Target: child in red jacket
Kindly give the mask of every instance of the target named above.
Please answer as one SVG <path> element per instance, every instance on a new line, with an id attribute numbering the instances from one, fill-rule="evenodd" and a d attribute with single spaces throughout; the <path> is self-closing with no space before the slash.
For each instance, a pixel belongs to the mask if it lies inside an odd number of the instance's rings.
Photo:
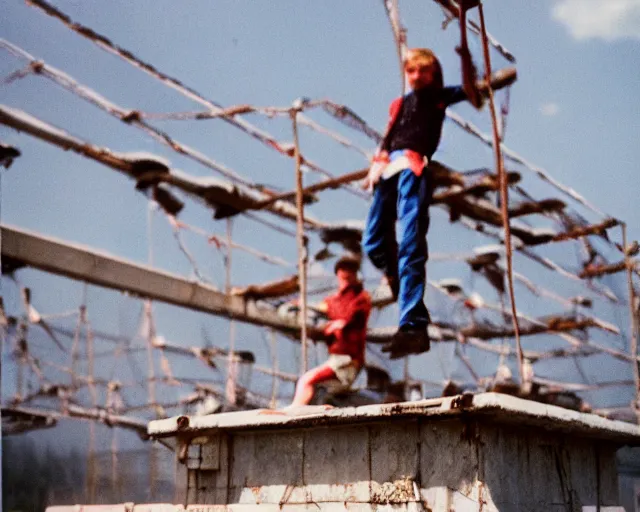
<path id="1" fill-rule="evenodd" d="M 301 376 L 297 383 L 294 398 L 290 407 L 306 405 L 312 400 L 317 384 L 330 380 L 337 380 L 346 387 L 350 386 L 358 375 L 365 362 L 365 348 L 367 324 L 371 308 L 371 298 L 358 278 L 360 263 L 356 258 L 345 256 L 336 262 L 335 271 L 338 287 L 337 293 L 326 298 L 316 309 L 326 313 L 329 319 L 324 332 L 331 340 L 329 347 L 329 360 L 320 366 L 312 369 Z"/>

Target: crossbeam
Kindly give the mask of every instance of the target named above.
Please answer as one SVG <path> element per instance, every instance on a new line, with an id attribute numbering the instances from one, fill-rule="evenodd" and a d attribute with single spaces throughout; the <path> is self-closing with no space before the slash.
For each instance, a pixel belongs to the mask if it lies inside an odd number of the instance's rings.
<path id="1" fill-rule="evenodd" d="M 1 252 L 3 260 L 7 260 L 16 268 L 27 266 L 55 274 L 116 290 L 125 291 L 133 295 L 163 302 L 260 326 L 271 327 L 294 339 L 299 335 L 300 325 L 294 320 L 279 316 L 275 311 L 260 306 L 254 301 L 237 296 L 226 295 L 209 285 L 186 279 L 180 276 L 120 258 L 77 244 L 72 244 L 7 225 L 0 225 L 2 244 Z M 513 332 L 500 328 L 491 329 L 471 326 L 461 327 L 439 325 L 441 337 L 433 341 L 455 341 L 459 339 L 457 328 L 466 339 L 486 340 L 513 336 Z M 545 322 L 523 330 L 524 335 L 533 335 L 545 332 L 564 332 L 591 327 L 603 327 L 592 319 L 579 321 Z M 394 329 L 369 329 L 367 340 L 373 343 L 388 342 Z M 321 329 L 308 325 L 309 338 L 321 340 L 326 338 Z"/>
<path id="2" fill-rule="evenodd" d="M 71 150 L 87 158 L 91 159 L 122 173 L 135 180 L 138 188 L 145 189 L 163 183 L 170 185 L 196 198 L 214 210 L 216 218 L 223 217 L 226 210 L 241 211 L 264 199 L 264 195 L 241 186 L 222 180 L 197 178 L 169 168 L 168 162 L 154 155 L 143 153 L 117 153 L 106 148 L 94 145 L 70 134 L 20 110 L 0 105 L 0 125 L 5 125 L 28 134 L 65 150 Z M 291 220 L 296 218 L 296 208 L 289 203 L 280 201 L 270 204 L 268 208 L 271 212 Z M 324 224 L 306 215 L 305 220 L 309 228 L 316 229 L 322 228 Z"/>
<path id="3" fill-rule="evenodd" d="M 282 318 L 274 311 L 261 308 L 253 301 L 246 300 L 241 297 L 228 296 L 208 285 L 189 280 L 177 275 L 123 259 L 79 245 L 72 244 L 7 225 L 1 225 L 0 232 L 2 239 L 1 255 L 10 261 L 55 274 L 122 291 L 138 296 L 254 324 L 272 327 L 282 331 L 294 333 L 300 328 L 296 322 Z"/>
<path id="4" fill-rule="evenodd" d="M 591 266 L 586 268 L 578 275 L 584 279 L 588 279 L 601 276 L 613 274 L 626 270 L 627 266 L 626 261 L 624 260 L 617 263 L 605 265 Z"/>

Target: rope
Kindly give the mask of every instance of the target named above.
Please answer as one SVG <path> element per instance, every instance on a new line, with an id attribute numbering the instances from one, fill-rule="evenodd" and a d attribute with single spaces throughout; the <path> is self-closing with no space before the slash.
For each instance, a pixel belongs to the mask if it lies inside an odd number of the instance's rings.
<path id="1" fill-rule="evenodd" d="M 622 222 L 621 226 L 622 234 L 622 243 L 625 256 L 625 261 L 627 273 L 627 281 L 629 297 L 629 303 L 630 325 L 631 332 L 630 353 L 632 358 L 636 357 L 638 353 L 638 318 L 635 309 L 636 300 L 635 299 L 635 291 L 633 285 L 633 280 L 631 271 L 633 266 L 629 252 L 629 247 L 627 239 L 626 224 Z M 633 404 L 633 408 L 636 412 L 639 422 L 640 420 L 640 369 L 637 362 L 633 366 L 633 370 L 635 393 L 635 399 Z"/>
<path id="2" fill-rule="evenodd" d="M 252 247 L 240 244 L 231 240 L 227 240 L 214 234 L 209 233 L 205 230 L 178 220 L 167 214 L 167 218 L 174 229 L 185 229 L 205 238 L 217 248 L 230 246 L 230 247 L 252 255 L 259 259 L 271 264 L 289 268 L 295 267 L 295 264 L 281 258 L 267 254 Z M 277 226 L 266 224 L 270 227 L 277 228 Z M 258 221 L 258 219 L 251 219 Z"/>
<path id="3" fill-rule="evenodd" d="M 294 127 L 294 148 L 289 144 L 277 141 L 267 133 L 261 131 L 238 117 L 244 114 L 254 112 L 269 115 L 291 114 L 291 108 L 279 109 L 275 107 L 266 107 L 258 108 L 245 105 L 223 108 L 204 98 L 195 99 L 184 92 L 196 97 L 200 95 L 196 92 L 175 79 L 161 73 L 150 65 L 137 60 L 133 55 L 119 47 L 87 28 L 80 25 L 76 25 L 65 15 L 42 0 L 33 0 L 33 4 L 44 10 L 49 14 L 57 17 L 67 24 L 70 28 L 93 40 L 105 49 L 111 45 L 111 53 L 115 53 L 130 63 L 161 80 L 171 87 L 194 100 L 204 105 L 209 109 L 205 114 L 201 113 L 189 114 L 194 115 L 196 119 L 221 118 L 237 127 L 283 154 L 296 160 L 296 180 L 301 179 L 296 188 L 298 200 L 300 198 L 302 171 L 305 167 L 322 173 L 327 172 L 313 167 L 316 165 L 305 160 L 300 151 L 299 142 L 297 138 L 297 124 L 304 125 L 328 136 L 347 147 L 352 147 L 365 156 L 367 151 L 354 145 L 350 146 L 351 142 L 337 133 L 328 130 L 303 116 L 302 111 L 310 108 L 321 107 L 328 113 L 340 121 L 354 129 L 359 130 L 375 140 L 376 132 L 367 125 L 352 111 L 347 108 L 325 100 L 321 102 L 301 102 L 293 119 Z M 171 147 L 179 153 L 185 154 L 184 151 L 192 152 L 191 158 L 201 163 L 212 162 L 202 155 L 176 141 L 164 132 L 148 126 L 143 119 L 157 119 L 161 116 L 132 111 L 116 106 L 119 111 L 110 112 L 123 121 L 135 125 L 140 128 L 145 126 L 151 130 L 156 130 L 154 137 Z M 590 355 L 597 352 L 606 352 L 613 356 L 634 362 L 635 356 L 627 354 L 591 343 L 585 343 L 566 333 L 561 333 L 566 340 L 573 345 L 576 350 L 572 352 L 567 351 L 562 353 L 562 357 L 574 357 L 578 355 Z M 262 219 L 254 213 L 246 213 L 247 217 L 289 236 L 297 236 L 300 261 L 306 257 L 306 247 L 299 240 L 305 241 L 304 226 L 298 223 L 298 232 L 294 233 Z M 98 94 L 85 88 L 76 82 L 65 81 L 66 77 L 62 75 L 58 77 L 61 85 L 66 84 L 70 90 L 76 89 L 76 93 L 97 105 L 101 103 L 106 111 L 114 106 Z M 269 262 L 284 266 L 293 266 L 294 264 L 235 243 L 230 238 L 226 240 L 216 237 L 215 242 L 226 247 L 229 251 L 233 248 L 243 250 Z M 397 9 L 397 0 L 386 0 L 385 2 L 395 35 L 402 34 L 404 29 L 400 24 Z M 553 270 L 573 279 L 578 277 L 547 259 L 531 253 L 540 263 Z M 515 309 L 512 280 L 517 277 L 508 263 L 507 270 L 510 280 L 510 288 L 513 319 L 525 317 Z M 38 62 L 33 59 L 32 66 L 28 71 L 51 78 L 48 74 L 53 68 L 43 64 L 38 69 Z M 500 154 L 514 161 L 514 155 L 509 153 L 499 140 L 503 134 L 498 133 L 498 143 L 494 137 L 493 142 L 489 141 Z M 263 186 L 255 184 L 234 172 L 226 176 L 233 180 L 246 180 L 237 182 L 261 191 Z M 494 102 L 492 97 L 492 112 L 494 131 L 499 131 Z M 296 220 L 299 221 L 299 216 L 303 215 L 303 205 L 300 201 L 296 206 Z M 487 348 L 482 345 L 482 340 L 469 339 L 469 344 L 478 348 Z M 510 243 L 511 238 L 508 232 L 509 224 L 507 215 L 505 230 L 505 243 Z M 206 231 L 193 227 L 186 227 L 192 231 L 210 238 Z M 269 375 L 278 370 L 270 370 L 263 368 L 255 367 L 255 370 Z M 484 20 L 482 17 L 482 30 L 485 46 L 489 37 L 484 28 Z M 505 355 L 510 353 L 509 349 L 505 350 L 495 346 L 498 354 Z M 575 191 L 568 189 L 564 192 L 580 202 L 581 196 L 576 197 L 571 195 Z M 179 244 L 183 250 L 182 242 L 178 235 L 178 229 L 174 228 L 174 233 Z M 550 181 L 544 172 L 540 177 L 556 186 L 558 182 Z M 548 352 L 549 357 L 560 357 L 558 352 Z M 195 267 L 195 262 L 186 250 L 186 256 Z M 115 351 L 119 350 L 123 342 L 119 340 Z M 91 355 L 87 357 L 94 360 L 96 356 L 91 349 Z M 89 378 L 92 386 L 96 384 L 96 379 Z M 547 357 L 544 353 L 538 353 L 538 358 Z M 490 63 L 486 58 L 488 71 L 490 75 Z M 525 166 L 529 164 L 520 159 L 519 163 Z M 507 205 L 508 201 L 503 198 L 502 205 Z M 166 118 L 171 118 L 172 114 L 166 114 Z M 396 43 L 400 42 L 400 38 L 396 37 Z M 101 340 L 96 332 L 96 340 Z M 556 295 L 555 299 L 564 300 Z M 469 363 L 468 367 L 472 372 L 472 367 Z M 505 179 L 500 182 L 503 187 Z M 456 350 L 461 353 L 457 344 Z M 272 389 L 272 400 L 275 395 Z M 302 343 L 305 351 L 306 343 Z M 223 172 L 230 170 L 222 168 Z M 404 380 L 409 381 L 409 376 Z M 537 319 L 531 319 L 535 323 Z"/>
<path id="4" fill-rule="evenodd" d="M 184 112 L 152 113 L 140 111 L 136 111 L 140 118 L 146 119 L 167 120 L 205 120 L 214 119 L 230 115 L 238 115 L 250 113 L 266 115 L 267 117 L 282 116 L 288 116 L 290 108 L 274 107 L 260 107 L 249 105 L 241 105 L 226 108 L 223 112 Z M 319 124 L 301 113 L 300 112 L 298 120 L 299 124 L 307 127 L 330 138 L 344 146 L 354 150 L 368 158 L 368 152 L 343 136 Z M 322 101 L 305 104 L 300 111 L 304 111 L 320 106 Z"/>
<path id="5" fill-rule="evenodd" d="M 610 217 L 593 205 L 571 187 L 564 185 L 555 179 L 543 169 L 534 165 L 526 160 L 514 151 L 510 149 L 504 144 L 499 144 L 505 158 L 521 165 L 526 169 L 535 173 L 538 177 L 566 195 L 602 217 Z M 468 133 L 474 136 L 483 142 L 489 147 L 493 146 L 492 138 L 482 132 L 472 123 L 463 119 L 463 118 L 449 109 L 446 112 L 446 117 L 452 121 L 458 126 Z"/>
<path id="6" fill-rule="evenodd" d="M 401 83 L 401 94 L 404 94 L 406 86 L 405 82 L 404 63 L 404 57 L 407 51 L 406 36 L 406 28 L 401 24 L 398 2 L 398 0 L 383 0 L 383 4 L 392 29 L 398 58 Z"/>
<path id="7" fill-rule="evenodd" d="M 459 7 L 451 0 L 433 0 L 440 5 L 449 20 L 444 23 L 446 24 L 453 19 L 457 19 L 459 16 Z M 486 36 L 491 45 L 505 58 L 509 61 L 515 63 L 516 57 L 492 36 L 486 32 Z M 470 20 L 469 24 L 473 32 L 478 35 L 482 35 L 481 27 L 476 23 Z"/>
<path id="8" fill-rule="evenodd" d="M 502 158 L 500 138 L 492 88 L 490 83 L 491 71 L 491 64 L 482 3 L 480 1 L 478 8 L 481 30 L 485 67 L 485 77 L 489 98 L 489 104 L 493 129 L 493 141 L 497 171 L 500 182 L 501 207 L 505 233 L 505 239 L 507 270 L 508 286 L 512 312 L 512 316 L 518 357 L 519 373 L 522 383 L 524 380 L 524 358 L 520 338 L 520 331 L 517 314 L 513 284 L 513 275 L 511 235 L 508 206 L 508 184 Z"/>
<path id="9" fill-rule="evenodd" d="M 68 28 L 82 36 L 87 38 L 109 53 L 117 56 L 133 66 L 143 71 L 188 98 L 207 107 L 214 112 L 221 112 L 225 109 L 215 102 L 206 98 L 192 88 L 184 84 L 179 80 L 160 71 L 150 64 L 136 57 L 132 52 L 112 43 L 109 39 L 90 28 L 79 23 L 73 22 L 70 17 L 44 0 L 27 0 L 28 4 L 37 7 L 49 15 L 59 20 Z M 287 144 L 280 142 L 268 133 L 261 130 L 238 116 L 221 115 L 221 119 L 244 132 L 268 147 L 277 151 L 284 156 L 293 157 L 287 149 Z M 304 163 L 306 167 L 313 171 L 329 177 L 334 177 L 333 175 L 316 164 L 305 159 Z M 356 196 L 367 199 L 367 195 L 352 187 L 346 189 Z"/>

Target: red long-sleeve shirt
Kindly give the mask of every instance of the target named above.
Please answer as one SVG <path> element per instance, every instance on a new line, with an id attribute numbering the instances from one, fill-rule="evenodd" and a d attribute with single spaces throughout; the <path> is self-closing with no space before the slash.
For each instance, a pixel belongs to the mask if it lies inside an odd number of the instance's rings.
<path id="1" fill-rule="evenodd" d="M 348 287 L 325 299 L 327 306 L 327 314 L 330 320 L 344 320 L 346 323 L 343 329 L 335 335 L 335 340 L 329 347 L 329 354 L 335 354 L 348 355 L 360 365 L 364 365 L 367 323 L 371 308 L 371 300 L 367 291 L 363 287 L 361 282 Z"/>

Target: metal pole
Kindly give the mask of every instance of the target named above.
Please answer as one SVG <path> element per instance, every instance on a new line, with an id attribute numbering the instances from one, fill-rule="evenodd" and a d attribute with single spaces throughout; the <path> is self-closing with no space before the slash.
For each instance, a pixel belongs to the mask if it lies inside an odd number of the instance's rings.
<path id="1" fill-rule="evenodd" d="M 273 375 L 271 395 L 270 406 L 271 408 L 275 409 L 277 404 L 278 378 L 277 374 L 278 370 L 277 338 L 276 333 L 273 329 L 269 329 L 270 345 L 272 359 L 273 371 Z"/>
<path id="2" fill-rule="evenodd" d="M 238 362 L 235 353 L 236 324 L 232 318 L 229 325 L 229 348 L 227 362 L 227 376 L 225 392 L 225 397 L 229 403 L 235 405 L 237 401 L 236 385 L 237 367 Z"/>
<path id="3" fill-rule="evenodd" d="M 235 344 L 236 328 L 235 321 L 231 318 L 229 328 L 229 350 L 227 360 L 227 377 L 225 387 L 225 395 L 228 402 L 235 405 L 237 401 L 236 385 L 237 363 L 235 353 Z M 225 260 L 225 294 L 229 296 L 231 289 L 232 253 L 232 235 L 233 221 L 229 217 L 226 222 L 226 234 L 227 248 Z"/>
<path id="4" fill-rule="evenodd" d="M 494 154 L 500 185 L 501 209 L 504 226 L 508 283 L 517 352 L 519 372 L 521 383 L 524 376 L 524 358 L 520 338 L 520 330 L 518 322 L 513 285 L 512 250 L 508 205 L 508 187 L 506 174 L 503 165 L 500 137 L 498 130 L 498 124 L 494 101 L 493 90 L 490 83 L 491 71 L 491 64 L 488 39 L 486 30 L 482 3 L 479 3 L 478 8 L 480 21 L 485 68 L 485 76 L 489 99 L 489 104 L 492 121 Z"/>
<path id="5" fill-rule="evenodd" d="M 226 272 L 225 279 L 225 294 L 229 295 L 231 290 L 231 275 L 232 253 L 232 233 L 233 221 L 231 218 L 227 218 L 226 225 L 227 247 L 225 262 L 225 268 Z"/>
<path id="6" fill-rule="evenodd" d="M 120 495 L 118 483 L 118 452 L 117 435 L 118 429 L 112 429 L 112 437 L 110 449 L 111 453 L 111 474 L 112 494 L 115 500 L 120 500 Z"/>
<path id="7" fill-rule="evenodd" d="M 307 372 L 307 296 L 306 269 L 308 256 L 307 253 L 307 241 L 304 232 L 304 212 L 303 189 L 303 183 L 301 167 L 301 156 L 299 144 L 297 121 L 297 116 L 299 112 L 299 108 L 293 107 L 290 112 L 292 120 L 293 134 L 295 150 L 296 194 L 297 226 L 298 264 L 299 275 L 300 295 L 300 306 L 301 344 L 302 348 L 301 365 L 301 373 Z"/>
<path id="8" fill-rule="evenodd" d="M 383 0 L 385 6 L 392 30 L 399 62 L 399 67 L 401 82 L 401 94 L 404 95 L 406 86 L 404 68 L 404 58 L 407 49 L 406 40 L 406 31 L 402 25 L 399 12 L 398 0 Z"/>
<path id="9" fill-rule="evenodd" d="M 629 301 L 630 323 L 631 333 L 630 354 L 633 359 L 633 372 L 635 388 L 635 398 L 633 407 L 637 414 L 640 403 L 640 370 L 636 357 L 638 352 L 637 319 L 636 313 L 634 308 L 635 304 L 635 291 L 633 285 L 632 272 L 633 262 L 629 253 L 628 249 L 626 229 L 626 223 L 621 223 L 624 257 L 627 273 L 627 279 L 629 295 Z"/>

